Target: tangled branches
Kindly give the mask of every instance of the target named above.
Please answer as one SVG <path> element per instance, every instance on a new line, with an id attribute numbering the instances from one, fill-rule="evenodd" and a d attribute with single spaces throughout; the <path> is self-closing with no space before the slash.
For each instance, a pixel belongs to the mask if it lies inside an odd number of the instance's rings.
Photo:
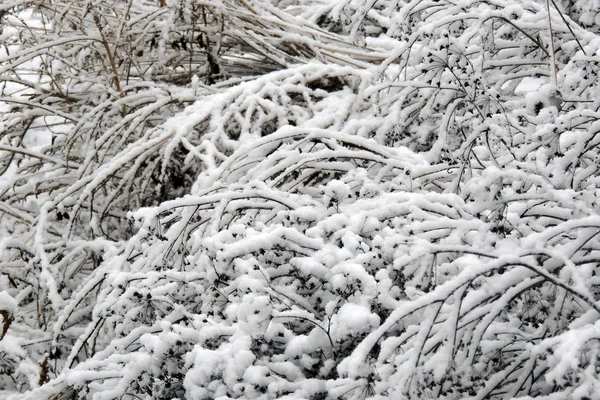
<path id="1" fill-rule="evenodd" d="M 598 390 L 599 237 L 598 193 L 598 39 L 586 21 L 598 14 L 575 1 L 567 7 L 552 3 L 550 33 L 546 1 L 391 1 L 299 2 L 226 1 L 136 2 L 115 0 L 110 2 L 14 1 L 0 8 L 4 49 L 0 59 L 2 89 L 0 213 L 0 382 L 9 391 L 31 397 L 112 398 L 379 398 L 422 399 L 591 398 Z"/>

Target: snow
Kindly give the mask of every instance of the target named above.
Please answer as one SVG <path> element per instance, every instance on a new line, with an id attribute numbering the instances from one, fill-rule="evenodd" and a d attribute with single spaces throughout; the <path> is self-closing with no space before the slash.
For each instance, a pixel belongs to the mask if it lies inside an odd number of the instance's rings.
<path id="1" fill-rule="evenodd" d="M 336 315 L 336 317 L 332 322 L 333 339 L 334 338 L 340 339 L 346 336 L 354 334 L 359 334 L 369 332 L 378 327 L 380 320 L 378 316 L 371 313 L 367 307 L 350 303 L 342 305 Z"/>
<path id="2" fill-rule="evenodd" d="M 5 291 L 0 291 L 0 310 L 6 311 L 9 315 L 13 315 L 17 313 L 18 311 L 18 305 L 14 298 L 9 294 Z"/>
<path id="3" fill-rule="evenodd" d="M 96 2 L 87 9 L 59 0 L 52 11 L 13 1 L 0 5 L 2 46 L 0 58 L 0 398 L 24 398 L 323 399 L 592 399 L 600 389 L 600 317 L 599 114 L 598 109 L 598 2 L 574 1 L 551 6 L 552 38 L 545 2 L 504 0 L 478 2 L 322 0 L 175 2 Z M 557 51 L 549 56 L 550 39 Z"/>

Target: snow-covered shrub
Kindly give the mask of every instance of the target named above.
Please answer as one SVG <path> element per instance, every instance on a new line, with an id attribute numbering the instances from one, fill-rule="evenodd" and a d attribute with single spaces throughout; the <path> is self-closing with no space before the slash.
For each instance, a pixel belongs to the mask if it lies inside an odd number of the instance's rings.
<path id="1" fill-rule="evenodd" d="M 421 399 L 592 398 L 600 389 L 599 279 L 598 150 L 600 119 L 597 76 L 600 39 L 553 2 L 551 36 L 546 1 L 293 1 L 113 2 L 14 2 L 1 7 L 5 49 L 0 60 L 0 74 L 4 87 L 1 147 L 4 168 L 0 194 L 0 373 L 1 386 L 18 398 L 308 398 L 313 399 L 366 398 Z M 43 146 L 32 142 L 41 129 L 48 136 Z"/>
<path id="2" fill-rule="evenodd" d="M 558 10 L 565 13 L 583 26 L 596 32 L 598 32 L 598 27 L 600 24 L 600 2 L 596 0 L 562 0 L 560 3 L 563 8 Z"/>
<path id="3" fill-rule="evenodd" d="M 0 5 L 3 49 L 0 60 L 2 88 L 0 127 L 0 186 L 2 221 L 0 225 L 1 287 L 17 298 L 21 308 L 13 327 L 24 326 L 36 333 L 24 343 L 29 351 L 12 351 L 32 366 L 25 375 L 2 374 L 0 387 L 22 390 L 37 385 L 38 379 L 22 378 L 28 374 L 40 375 L 36 364 L 51 358 L 54 362 L 45 364 L 52 375 L 64 367 L 66 356 L 79 337 L 82 324 L 89 323 L 97 287 L 89 287 L 90 276 L 104 260 L 118 254 L 134 231 L 126 212 L 186 194 L 200 171 L 216 167 L 237 148 L 241 129 L 267 135 L 282 125 L 305 120 L 328 92 L 350 77 L 327 76 L 326 72 L 310 71 L 306 77 L 282 75 L 283 89 L 264 79 L 255 85 L 262 91 L 255 98 L 227 90 L 244 80 L 316 58 L 326 63 L 331 56 L 318 52 L 335 40 L 336 60 L 343 64 L 366 52 L 314 28 L 294 23 L 294 17 L 268 17 L 251 5 L 232 2 L 128 2 L 116 1 L 61 2 L 13 1 Z M 184 108 L 200 98 L 215 100 L 206 112 L 191 119 Z M 272 94 L 274 104 L 284 101 L 301 104 L 285 113 L 271 113 L 265 98 Z M 75 305 L 63 311 L 67 301 L 82 288 L 88 289 Z M 20 359 L 6 361 L 7 368 L 15 372 Z M 303 95 L 306 84 L 317 93 Z M 239 111 L 232 105 L 245 99 Z M 310 38 L 300 37 L 299 30 Z"/>

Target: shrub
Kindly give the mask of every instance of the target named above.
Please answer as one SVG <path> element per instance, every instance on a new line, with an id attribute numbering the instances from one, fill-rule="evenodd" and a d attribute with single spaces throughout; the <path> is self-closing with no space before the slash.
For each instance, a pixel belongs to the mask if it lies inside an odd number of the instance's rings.
<path id="1" fill-rule="evenodd" d="M 598 70 L 596 34 L 576 15 L 552 2 L 552 36 L 545 1 L 455 2 L 444 1 L 202 2 L 113 2 L 13 2 L 1 7 L 4 47 L 0 62 L 3 89 L 1 210 L 0 274 L 0 383 L 12 397 L 97 398 L 443 398 L 591 398 L 598 389 L 598 231 Z"/>

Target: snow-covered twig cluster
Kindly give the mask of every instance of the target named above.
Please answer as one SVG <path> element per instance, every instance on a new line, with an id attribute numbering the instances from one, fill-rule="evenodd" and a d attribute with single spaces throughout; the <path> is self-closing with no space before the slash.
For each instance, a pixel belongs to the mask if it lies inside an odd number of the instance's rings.
<path id="1" fill-rule="evenodd" d="M 282 398 L 507 399 L 511 398 L 590 399 L 599 391 L 600 229 L 598 177 L 600 110 L 598 80 L 600 41 L 589 23 L 600 15 L 584 1 L 552 3 L 550 33 L 546 1 L 263 1 L 32 2 L 19 0 L 0 7 L 2 38 L 6 44 L 0 59 L 3 115 L 0 120 L 0 384 L 13 398 Z M 31 139 L 45 135 L 42 146 Z"/>

